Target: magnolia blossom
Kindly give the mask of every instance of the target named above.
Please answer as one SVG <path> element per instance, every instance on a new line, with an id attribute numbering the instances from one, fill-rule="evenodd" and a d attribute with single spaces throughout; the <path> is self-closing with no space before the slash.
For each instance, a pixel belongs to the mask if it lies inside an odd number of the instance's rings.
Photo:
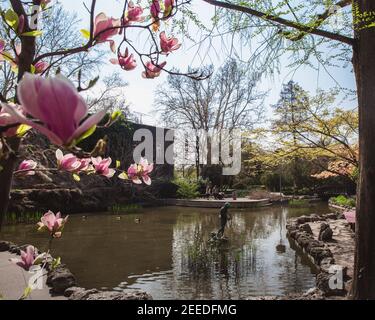
<path id="1" fill-rule="evenodd" d="M 116 51 L 115 42 L 109 39 L 114 36 L 119 34 L 120 30 L 121 22 L 119 19 L 115 19 L 112 17 L 108 17 L 103 13 L 101 13 L 96 16 L 95 20 L 94 29 L 94 39 L 99 43 L 109 42 L 110 44 L 111 49 L 114 53 Z"/>
<path id="2" fill-rule="evenodd" d="M 125 19 L 125 23 L 132 22 L 140 22 L 144 21 L 145 18 L 142 16 L 143 12 L 143 10 L 141 6 L 137 6 L 131 1 L 129 1 L 127 14 Z"/>
<path id="3" fill-rule="evenodd" d="M 92 162 L 96 173 L 98 174 L 106 177 L 109 178 L 113 177 L 115 173 L 115 170 L 108 167 L 111 165 L 112 161 L 112 159 L 110 158 L 102 159 L 102 157 L 98 157 L 96 158 L 92 158 L 91 160 Z"/>
<path id="4" fill-rule="evenodd" d="M 163 52 L 161 53 L 168 54 L 173 51 L 179 49 L 181 46 L 182 45 L 178 43 L 178 39 L 173 37 L 167 37 L 164 31 L 160 33 L 160 44 L 162 51 Z"/>
<path id="5" fill-rule="evenodd" d="M 142 77 L 152 79 L 159 76 L 162 70 L 162 69 L 166 64 L 166 62 L 164 62 L 157 66 L 153 64 L 154 63 L 150 61 L 146 63 L 146 70 L 142 73 Z"/>
<path id="6" fill-rule="evenodd" d="M 349 210 L 351 211 L 344 212 L 345 219 L 350 223 L 355 223 L 356 221 L 356 212 L 353 210 Z"/>
<path id="7" fill-rule="evenodd" d="M 21 255 L 21 259 L 11 259 L 12 262 L 16 264 L 22 268 L 27 271 L 29 271 L 30 267 L 34 265 L 34 261 L 36 260 L 36 255 L 37 253 L 35 247 L 31 246 L 26 247 L 26 251 L 22 251 L 22 249 L 20 253 Z"/>
<path id="8" fill-rule="evenodd" d="M 6 43 L 4 40 L 0 39 L 0 54 L 4 51 Z"/>
<path id="9" fill-rule="evenodd" d="M 20 124 L 19 118 L 16 116 L 11 112 L 10 113 L 8 107 L 9 108 L 15 111 L 21 112 L 22 108 L 14 104 L 10 103 L 7 108 L 4 104 L 0 109 L 0 128 L 3 127 L 10 127 L 4 132 L 0 133 L 0 135 L 2 135 L 5 137 L 11 137 L 16 135 L 19 127 L 17 124 Z"/>
<path id="10" fill-rule="evenodd" d="M 34 175 L 35 175 L 35 171 L 33 171 L 37 166 L 37 162 L 36 162 L 32 160 L 25 160 L 20 163 L 20 164 L 17 171 L 19 171 L 21 175 L 29 176 Z"/>
<path id="11" fill-rule="evenodd" d="M 133 181 L 133 183 L 137 184 L 141 184 L 143 179 L 143 182 L 147 185 L 151 185 L 151 179 L 149 175 L 153 170 L 154 166 L 153 164 L 149 164 L 148 160 L 141 158 L 140 162 L 137 166 L 137 164 L 133 164 L 128 168 L 127 172 L 129 179 Z"/>
<path id="12" fill-rule="evenodd" d="M 160 3 L 159 0 L 153 0 L 150 8 L 150 12 L 152 17 L 154 18 L 158 18 L 159 14 L 161 11 Z"/>
<path id="13" fill-rule="evenodd" d="M 45 78 L 27 73 L 18 86 L 18 97 L 21 103 L 24 112 L 34 117 L 37 121 L 32 121 L 7 104 L 3 104 L 7 112 L 13 116 L 18 122 L 26 124 L 36 129 L 48 137 L 51 142 L 59 146 L 63 145 L 70 146 L 86 132 L 101 121 L 107 111 L 102 110 L 86 119 L 88 111 L 87 105 L 74 86 L 69 80 L 61 76 L 57 76 L 53 78 Z M 39 121 L 43 122 L 40 125 Z"/>
<path id="14" fill-rule="evenodd" d="M 64 218 L 61 217 L 61 213 L 59 211 L 56 215 L 51 211 L 47 211 L 49 212 L 45 213 L 40 222 L 38 222 L 38 230 L 40 231 L 45 230 L 49 231 L 52 237 L 56 238 L 60 238 L 64 227 L 67 221 L 69 216 L 67 216 Z"/>
<path id="15" fill-rule="evenodd" d="M 158 31 L 160 26 L 159 14 L 161 11 L 160 4 L 159 0 L 153 0 L 150 9 L 151 16 L 153 20 L 153 22 L 152 26 L 154 32 Z"/>
<path id="16" fill-rule="evenodd" d="M 64 155 L 62 151 L 59 149 L 57 149 L 55 154 L 57 159 L 58 169 L 70 172 L 76 172 L 79 168 L 81 165 L 81 163 L 77 157 L 72 154 L 68 154 Z"/>
<path id="17" fill-rule="evenodd" d="M 77 170 L 77 172 L 81 172 L 88 171 L 90 169 L 91 159 L 89 158 L 85 158 L 83 159 L 76 159 L 79 161 L 80 165 Z"/>
<path id="18" fill-rule="evenodd" d="M 41 61 L 40 61 L 36 63 L 34 67 L 35 67 L 35 73 L 38 74 L 42 73 L 49 67 L 49 63 Z"/>
<path id="19" fill-rule="evenodd" d="M 164 0 L 164 17 L 168 16 L 171 12 L 173 8 L 174 4 L 174 0 Z"/>
<path id="20" fill-rule="evenodd" d="M 111 59 L 110 61 L 111 63 L 116 65 L 120 65 L 123 70 L 129 71 L 135 69 L 137 65 L 133 54 L 130 54 L 129 56 L 128 48 L 126 48 L 125 53 L 124 55 L 119 55 L 118 59 Z"/>
<path id="21" fill-rule="evenodd" d="M 19 34 L 23 33 L 25 25 L 25 17 L 24 15 L 20 15 L 19 17 L 18 26 L 18 33 L 21 33 Z"/>

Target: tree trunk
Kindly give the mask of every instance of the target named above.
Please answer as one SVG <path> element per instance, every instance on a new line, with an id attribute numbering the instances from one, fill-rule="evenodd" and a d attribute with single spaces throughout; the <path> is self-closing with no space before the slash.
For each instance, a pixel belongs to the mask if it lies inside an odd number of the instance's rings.
<path id="1" fill-rule="evenodd" d="M 12 183 L 13 174 L 16 164 L 18 150 L 21 142 L 19 138 L 11 138 L 8 142 L 13 152 L 10 154 L 8 159 L 2 159 L 0 162 L 0 214 L 0 231 L 9 205 L 10 197 L 10 191 Z M 34 59 L 36 48 L 36 44 L 35 37 L 29 36 L 21 36 L 22 50 L 19 56 L 18 73 L 18 82 L 21 81 L 25 73 L 31 71 L 31 66 Z M 16 12 L 18 16 L 27 16 L 22 3 L 20 0 L 11 0 L 10 2 L 14 11 Z M 26 18 L 25 21 L 24 32 L 34 31 L 29 26 L 29 22 Z M 40 5 L 41 0 L 33 0 L 34 4 Z M 13 102 L 18 103 L 17 95 Z"/>
<path id="2" fill-rule="evenodd" d="M 360 175 L 357 199 L 356 246 L 354 276 L 351 295 L 355 299 L 375 299 L 375 154 L 374 150 L 375 132 L 375 65 L 374 61 L 375 53 L 375 27 L 367 28 L 357 28 L 356 35 L 357 42 L 354 48 L 354 56 L 353 61 L 357 84 L 359 107 L 359 135 L 360 157 Z M 375 12 L 375 0 L 358 0 L 354 2 L 358 4 L 361 13 L 368 12 Z"/>
<path id="3" fill-rule="evenodd" d="M 2 168 L 0 172 L 0 182 L 1 180 L 0 187 L 0 232 L 8 208 L 10 197 L 10 192 L 12 181 L 13 174 L 15 167 L 17 158 L 16 153 L 10 153 L 7 159 L 0 161 L 0 167 Z M 20 139 L 16 138 L 12 138 L 14 139 L 9 139 L 8 143 L 12 150 L 17 151 L 19 147 L 20 143 Z"/>

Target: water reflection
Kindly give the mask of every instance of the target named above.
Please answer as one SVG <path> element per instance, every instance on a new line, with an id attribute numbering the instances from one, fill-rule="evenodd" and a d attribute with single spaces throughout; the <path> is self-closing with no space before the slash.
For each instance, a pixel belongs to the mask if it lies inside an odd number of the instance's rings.
<path id="1" fill-rule="evenodd" d="M 315 207 L 303 209 L 293 209 L 274 207 L 243 211 L 232 210 L 233 218 L 226 232 L 229 241 L 227 245 L 217 246 L 209 245 L 210 232 L 218 230 L 219 220 L 217 210 L 180 208 L 173 207 L 146 209 L 142 213 L 131 215 L 116 216 L 105 214 L 92 216 L 88 214 L 84 220 L 81 216 L 73 216 L 66 228 L 63 239 L 54 243 L 53 254 L 59 255 L 77 277 L 81 285 L 88 288 L 142 289 L 151 293 L 155 299 L 226 299 L 245 298 L 251 295 L 279 295 L 306 290 L 314 285 L 313 267 L 291 248 L 286 236 L 285 224 L 288 217 L 304 214 L 329 212 L 327 207 L 320 205 Z M 30 242 L 42 248 L 45 242 L 44 235 L 35 233 L 33 226 L 5 227 L 1 237 L 20 243 Z"/>

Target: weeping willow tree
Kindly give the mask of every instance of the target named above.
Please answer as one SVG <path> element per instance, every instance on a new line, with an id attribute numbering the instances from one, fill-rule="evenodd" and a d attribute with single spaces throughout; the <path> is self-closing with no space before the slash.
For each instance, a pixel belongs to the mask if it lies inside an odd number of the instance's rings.
<path id="1" fill-rule="evenodd" d="M 240 35 L 243 45 L 251 45 L 252 50 L 251 63 L 253 68 L 265 70 L 271 73 L 277 72 L 286 57 L 290 67 L 296 69 L 303 65 L 330 70 L 334 67 L 346 67 L 352 65 L 356 79 L 359 113 L 360 172 L 357 206 L 355 269 L 351 295 L 356 299 L 375 299 L 375 155 L 372 149 L 372 143 L 375 139 L 375 89 L 375 65 L 373 61 L 375 54 L 375 0 L 273 0 L 202 0 L 217 8 L 214 20 L 215 27 L 223 34 L 231 33 Z"/>

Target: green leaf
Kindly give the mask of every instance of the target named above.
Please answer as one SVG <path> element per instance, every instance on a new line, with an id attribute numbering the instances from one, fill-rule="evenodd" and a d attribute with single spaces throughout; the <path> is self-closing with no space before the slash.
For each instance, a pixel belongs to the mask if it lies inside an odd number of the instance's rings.
<path id="1" fill-rule="evenodd" d="M 122 111 L 118 110 L 115 110 L 111 115 L 111 119 L 112 121 L 116 121 L 118 118 L 122 116 Z"/>
<path id="2" fill-rule="evenodd" d="M 30 70 L 32 74 L 35 74 L 36 70 L 35 66 L 33 65 L 31 65 L 31 70 Z"/>
<path id="3" fill-rule="evenodd" d="M 33 30 L 35 31 L 31 31 L 23 33 L 20 35 L 22 36 L 37 37 L 42 35 L 43 33 L 42 31 L 38 30 Z"/>
<path id="4" fill-rule="evenodd" d="M 15 30 L 18 28 L 19 21 L 19 17 L 18 16 L 12 9 L 8 9 L 5 13 L 4 18 L 5 16 L 5 20 L 8 25 Z"/>
<path id="5" fill-rule="evenodd" d="M 60 264 L 61 266 L 61 257 L 60 257 L 53 259 L 53 260 L 51 264 L 52 270 L 56 269 Z"/>
<path id="6" fill-rule="evenodd" d="M 118 177 L 119 179 L 124 180 L 128 180 L 128 176 L 126 172 L 121 173 Z"/>
<path id="7" fill-rule="evenodd" d="M 89 39 L 90 39 L 90 31 L 89 31 L 85 29 L 81 29 L 80 31 L 84 38 Z"/>
<path id="8" fill-rule="evenodd" d="M 16 133 L 19 138 L 23 137 L 31 128 L 30 126 L 23 124 L 21 124 L 18 128 Z"/>
<path id="9" fill-rule="evenodd" d="M 91 80 L 90 81 L 88 87 L 88 89 L 93 87 L 97 82 L 99 80 L 99 76 Z"/>
<path id="10" fill-rule="evenodd" d="M 76 140 L 76 144 L 78 144 L 85 139 L 92 135 L 95 131 L 97 127 L 95 124 L 93 127 L 92 127 L 88 130 L 80 137 Z"/>
<path id="11" fill-rule="evenodd" d="M 81 180 L 80 176 L 79 175 L 74 173 L 73 175 L 73 179 L 78 182 Z"/>
<path id="12" fill-rule="evenodd" d="M 116 169 L 117 169 L 121 166 L 121 162 L 118 160 L 116 160 Z"/>
<path id="13" fill-rule="evenodd" d="M 26 287 L 24 291 L 22 296 L 21 296 L 20 300 L 24 300 L 28 298 L 30 295 L 32 291 L 32 288 L 28 286 L 29 287 Z"/>

